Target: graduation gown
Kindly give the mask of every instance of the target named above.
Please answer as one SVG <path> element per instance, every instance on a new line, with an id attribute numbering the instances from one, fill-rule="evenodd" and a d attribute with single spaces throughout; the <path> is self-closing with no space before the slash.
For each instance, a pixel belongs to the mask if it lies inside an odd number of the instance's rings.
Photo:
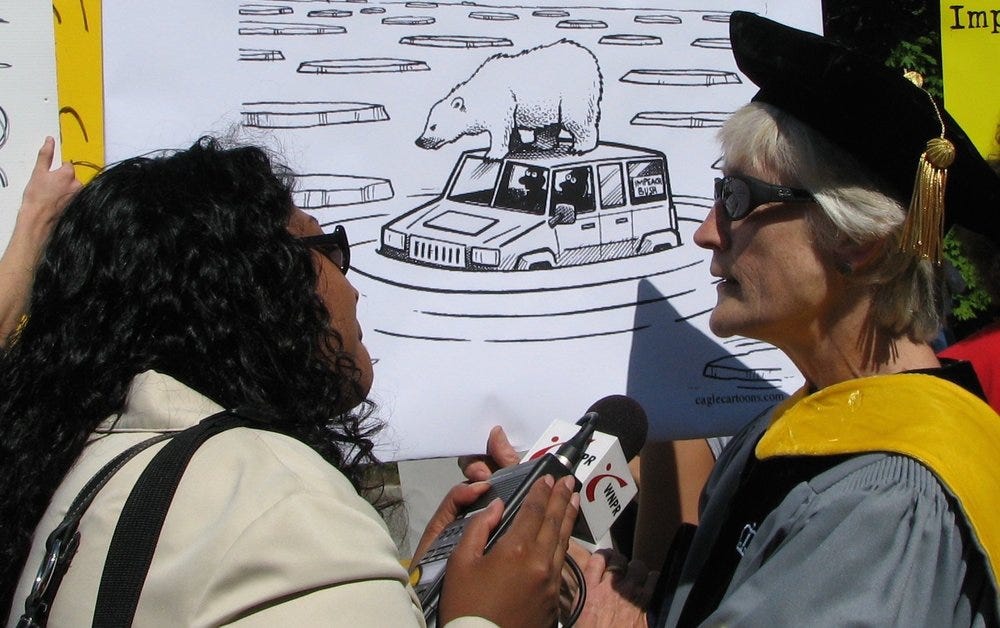
<path id="1" fill-rule="evenodd" d="M 997 613 L 997 574 L 1000 552 L 1000 418 L 980 399 L 945 379 L 924 374 L 902 374 L 850 380 L 809 395 L 804 390 L 752 422 L 726 447 L 705 487 L 700 524 L 692 540 L 675 587 L 648 613 L 651 626 L 995 626 L 1000 624 Z"/>

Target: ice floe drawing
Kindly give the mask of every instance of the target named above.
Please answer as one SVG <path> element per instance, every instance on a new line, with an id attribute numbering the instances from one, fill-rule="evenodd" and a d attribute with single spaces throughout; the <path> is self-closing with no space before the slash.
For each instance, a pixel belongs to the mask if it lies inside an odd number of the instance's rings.
<path id="1" fill-rule="evenodd" d="M 239 59 L 242 61 L 281 61 L 286 59 L 281 50 L 275 49 L 265 49 L 239 48 Z"/>
<path id="2" fill-rule="evenodd" d="M 655 35 L 633 34 L 618 34 L 614 35 L 607 35 L 601 37 L 598 43 L 608 45 L 637 46 L 647 46 L 660 45 L 664 42 L 661 37 Z"/>
<path id="3" fill-rule="evenodd" d="M 505 37 L 467 36 L 459 35 L 417 35 L 400 37 L 399 43 L 408 45 L 434 47 L 457 48 L 507 47 L 513 46 L 513 42 Z"/>
<path id="4" fill-rule="evenodd" d="M 343 26 L 302 23 L 277 23 L 247 20 L 241 22 L 238 31 L 239 35 L 274 36 L 304 36 L 337 35 L 347 33 Z"/>
<path id="5" fill-rule="evenodd" d="M 347 206 L 384 200 L 392 198 L 394 194 L 391 181 L 382 178 L 327 174 L 298 174 L 295 178 L 295 188 L 293 192 L 293 200 L 296 206 L 306 210 L 338 206 Z"/>
<path id="6" fill-rule="evenodd" d="M 737 72 L 711 69 L 686 69 L 634 69 L 623 76 L 619 79 L 623 82 L 653 85 L 676 86 L 700 86 L 704 87 L 718 85 L 734 84 L 742 82 Z"/>
<path id="7" fill-rule="evenodd" d="M 325 74 L 353 74 L 424 71 L 431 69 L 424 61 L 394 58 L 350 58 L 348 59 L 332 59 L 305 61 L 300 64 L 296 72 L 302 73 Z"/>
<path id="8" fill-rule="evenodd" d="M 290 102 L 262 101 L 245 103 L 241 112 L 243 126 L 262 128 L 305 128 L 339 124 L 348 124 L 389 120 L 389 116 L 384 106 L 379 104 L 354 102 Z"/>
<path id="9" fill-rule="evenodd" d="M 681 128 L 720 128 L 732 112 L 678 112 L 646 111 L 637 113 L 631 120 L 632 125 L 659 126 Z"/>

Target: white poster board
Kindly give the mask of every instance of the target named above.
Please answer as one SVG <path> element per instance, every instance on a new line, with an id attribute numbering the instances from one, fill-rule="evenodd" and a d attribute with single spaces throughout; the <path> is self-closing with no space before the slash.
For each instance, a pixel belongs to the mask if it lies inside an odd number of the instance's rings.
<path id="1" fill-rule="evenodd" d="M 768 345 L 740 338 L 718 340 L 706 328 L 716 292 L 708 271 L 709 254 L 692 243 L 692 234 L 709 207 L 717 153 L 713 134 L 723 119 L 756 91 L 738 71 L 728 45 L 728 11 L 744 8 L 804 29 L 821 32 L 821 3 L 750 0 L 705 2 L 535 2 L 530 5 L 430 2 L 276 0 L 272 2 L 144 2 L 104 0 L 105 142 L 108 162 L 150 150 L 190 145 L 200 134 L 242 127 L 244 136 L 276 147 L 301 178 L 295 201 L 329 228 L 343 223 L 353 243 L 351 280 L 361 293 L 359 315 L 375 365 L 374 399 L 388 425 L 378 451 L 384 459 L 411 459 L 481 451 L 491 425 L 503 424 L 516 445 L 527 446 L 553 419 L 576 420 L 592 402 L 608 394 L 627 393 L 646 407 L 654 439 L 726 434 L 800 385 L 801 377 L 782 354 Z M 592 143 L 595 124 L 602 145 L 578 155 Z M 483 159 L 491 156 L 513 150 L 506 160 Z M 504 127 L 521 126 L 505 140 Z"/>
<path id="2" fill-rule="evenodd" d="M 52 8 L 48 2 L 11 2 L 0 2 L 0 246 L 5 247 L 12 231 L 24 186 L 34 165 L 37 152 L 46 136 L 58 137 L 58 103 L 56 95 L 56 71 Z"/>

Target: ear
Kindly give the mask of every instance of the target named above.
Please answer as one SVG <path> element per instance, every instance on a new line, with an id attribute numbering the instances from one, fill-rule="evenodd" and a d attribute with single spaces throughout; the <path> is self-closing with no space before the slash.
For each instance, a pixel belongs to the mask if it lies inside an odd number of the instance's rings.
<path id="1" fill-rule="evenodd" d="M 838 258 L 838 267 L 842 266 L 847 274 L 862 272 L 866 270 L 879 259 L 887 246 L 891 246 L 891 240 L 883 240 L 863 244 L 853 243 L 845 244 L 839 247 Z"/>
<path id="2" fill-rule="evenodd" d="M 453 109 L 458 109 L 464 112 L 465 108 L 464 99 L 461 97 L 455 97 L 450 104 Z"/>

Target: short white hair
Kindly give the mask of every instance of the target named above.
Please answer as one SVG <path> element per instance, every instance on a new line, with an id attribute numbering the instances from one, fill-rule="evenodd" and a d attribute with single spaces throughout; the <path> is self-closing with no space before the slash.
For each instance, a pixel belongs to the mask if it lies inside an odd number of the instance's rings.
<path id="1" fill-rule="evenodd" d="M 849 154 L 812 128 L 786 112 L 770 104 L 755 102 L 739 108 L 719 131 L 725 169 L 732 171 L 752 171 L 776 176 L 781 184 L 807 189 L 814 197 L 823 212 L 807 212 L 806 217 L 821 248 L 831 260 L 837 260 L 839 250 L 847 243 L 878 246 L 882 250 L 872 264 L 854 277 L 859 284 L 873 286 L 873 324 L 894 337 L 906 335 L 918 341 L 930 341 L 941 329 L 937 295 L 938 280 L 935 265 L 899 251 L 898 240 L 906 213 L 903 203 L 891 196 L 891 189 Z"/>

